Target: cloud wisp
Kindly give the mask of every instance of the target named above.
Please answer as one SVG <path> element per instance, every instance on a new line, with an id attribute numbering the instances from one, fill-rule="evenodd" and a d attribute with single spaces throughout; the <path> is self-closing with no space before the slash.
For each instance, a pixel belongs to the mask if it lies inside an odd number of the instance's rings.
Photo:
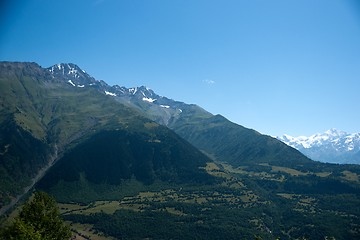
<path id="1" fill-rule="evenodd" d="M 202 83 L 208 84 L 206 85 L 211 85 L 215 84 L 215 81 L 214 80 L 206 79 L 202 81 L 204 82 Z"/>

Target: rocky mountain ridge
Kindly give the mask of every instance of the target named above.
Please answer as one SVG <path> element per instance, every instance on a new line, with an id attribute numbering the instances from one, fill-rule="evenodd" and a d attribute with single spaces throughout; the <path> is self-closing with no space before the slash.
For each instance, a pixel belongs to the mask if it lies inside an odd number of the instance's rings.
<path id="1" fill-rule="evenodd" d="M 214 115 L 194 104 L 189 104 L 173 100 L 166 97 L 157 95 L 154 91 L 144 86 L 127 88 L 119 85 L 110 86 L 105 82 L 101 80 L 96 80 L 88 75 L 79 67 L 74 64 L 61 63 L 47 68 L 52 75 L 62 79 L 63 83 L 76 90 L 89 88 L 93 88 L 105 95 L 125 105 L 137 110 L 146 117 L 173 130 L 179 135 L 199 149 L 219 160 L 230 162 L 234 164 L 239 165 L 244 162 L 274 161 L 292 165 L 298 160 L 303 161 L 311 161 L 303 156 L 298 152 L 287 148 L 277 140 L 268 136 L 263 135 L 256 131 L 231 122 L 221 115 Z"/>
<path id="2" fill-rule="evenodd" d="M 75 88 L 93 88 L 106 95 L 113 97 L 118 101 L 128 106 L 133 107 L 141 111 L 145 111 L 152 119 L 160 123 L 160 124 L 168 126 L 170 124 L 170 120 L 178 115 L 182 112 L 182 108 L 188 105 L 157 94 L 151 89 L 145 86 L 127 88 L 127 87 L 117 85 L 111 86 L 102 80 L 96 80 L 75 64 L 69 63 L 62 63 L 60 64 L 56 64 L 48 68 L 47 69 L 53 77 L 59 78 L 69 85 Z"/>

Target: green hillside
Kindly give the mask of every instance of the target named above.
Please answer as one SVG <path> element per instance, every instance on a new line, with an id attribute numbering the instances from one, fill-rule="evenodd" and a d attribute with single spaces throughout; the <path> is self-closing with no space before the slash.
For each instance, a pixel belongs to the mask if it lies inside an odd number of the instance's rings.
<path id="1" fill-rule="evenodd" d="M 235 166 L 239 166 L 245 164 L 264 163 L 275 163 L 286 166 L 306 163 L 311 161 L 300 153 L 277 140 L 265 135 L 260 134 L 254 130 L 246 128 L 231 122 L 220 115 L 213 115 L 200 118 L 189 117 L 185 119 L 180 118 L 174 123 L 170 127 L 181 136 L 199 148 L 214 156 L 221 161 L 227 162 Z"/>

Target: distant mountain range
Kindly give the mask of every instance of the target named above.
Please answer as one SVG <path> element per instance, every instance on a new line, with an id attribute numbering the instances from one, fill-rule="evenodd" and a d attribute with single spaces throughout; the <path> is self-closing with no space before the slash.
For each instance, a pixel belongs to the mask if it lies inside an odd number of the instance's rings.
<path id="1" fill-rule="evenodd" d="M 294 137 L 285 134 L 282 136 L 277 138 L 285 143 L 290 146 L 298 150 L 310 158 L 317 161 L 332 163 L 349 164 L 360 164 L 360 133 L 352 133 L 350 134 L 333 128 L 323 133 L 318 133 L 313 135 L 309 137 L 304 136 Z"/>

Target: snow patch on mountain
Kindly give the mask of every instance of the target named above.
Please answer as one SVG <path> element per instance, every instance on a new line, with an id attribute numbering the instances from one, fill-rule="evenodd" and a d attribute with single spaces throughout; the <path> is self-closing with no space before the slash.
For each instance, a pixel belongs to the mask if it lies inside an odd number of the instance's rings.
<path id="1" fill-rule="evenodd" d="M 142 100 L 145 101 L 152 103 L 158 99 L 146 98 L 148 97 L 143 97 Z"/>
<path id="2" fill-rule="evenodd" d="M 85 73 L 85 71 L 81 69 L 77 66 L 75 65 L 71 66 L 68 64 L 67 63 L 68 70 L 69 68 L 68 74 L 72 74 L 76 76 L 80 76 L 78 75 L 79 71 L 79 70 L 84 73 Z"/>
<path id="3" fill-rule="evenodd" d="M 69 83 L 73 86 L 75 87 L 76 85 L 70 80 L 68 80 L 68 84 Z"/>
<path id="4" fill-rule="evenodd" d="M 135 95 L 138 89 L 137 87 L 133 88 L 129 88 L 128 91 L 134 95 Z"/>
<path id="5" fill-rule="evenodd" d="M 118 96 L 116 94 L 111 92 L 105 91 L 105 94 L 107 95 L 114 96 Z"/>

